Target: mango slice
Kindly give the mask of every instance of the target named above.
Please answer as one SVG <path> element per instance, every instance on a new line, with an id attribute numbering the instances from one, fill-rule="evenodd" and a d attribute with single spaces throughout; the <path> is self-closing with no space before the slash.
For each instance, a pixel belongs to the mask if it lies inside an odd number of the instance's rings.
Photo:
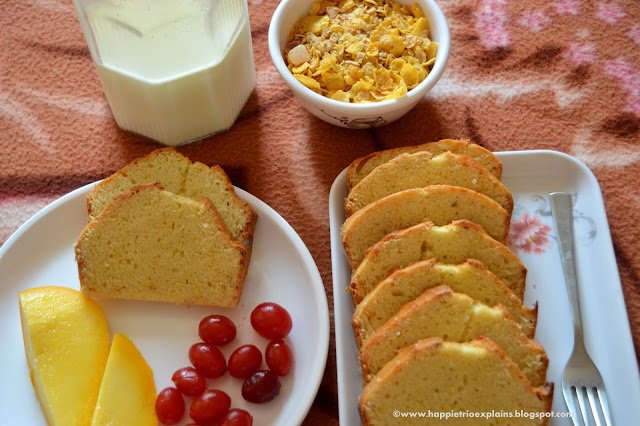
<path id="1" fill-rule="evenodd" d="M 31 379 L 48 423 L 53 426 L 83 425 L 91 425 L 93 414 L 109 352 L 110 335 L 102 309 L 96 302 L 76 290 L 54 286 L 34 288 L 19 293 L 20 312 L 26 356 L 30 369 Z"/>

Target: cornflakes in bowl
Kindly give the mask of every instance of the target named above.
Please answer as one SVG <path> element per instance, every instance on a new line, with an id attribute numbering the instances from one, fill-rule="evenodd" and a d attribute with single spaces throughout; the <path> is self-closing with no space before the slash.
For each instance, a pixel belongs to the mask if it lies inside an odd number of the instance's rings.
<path id="1" fill-rule="evenodd" d="M 408 2 L 389 0 L 283 0 L 274 13 L 269 30 L 269 46 L 272 59 L 282 78 L 305 108 L 314 115 L 330 123 L 344 127 L 363 128 L 383 125 L 400 117 L 410 110 L 435 84 L 444 70 L 449 53 L 450 39 L 446 19 L 433 0 L 415 0 Z"/>
<path id="2" fill-rule="evenodd" d="M 437 43 L 430 40 L 428 22 L 417 2 L 410 6 L 402 5 L 391 0 L 320 0 L 312 5 L 310 14 L 299 19 L 291 31 L 288 44 L 284 52 L 288 68 L 299 82 L 315 92 L 335 100 L 354 103 L 377 102 L 403 96 L 416 87 L 426 78 L 436 59 Z"/>

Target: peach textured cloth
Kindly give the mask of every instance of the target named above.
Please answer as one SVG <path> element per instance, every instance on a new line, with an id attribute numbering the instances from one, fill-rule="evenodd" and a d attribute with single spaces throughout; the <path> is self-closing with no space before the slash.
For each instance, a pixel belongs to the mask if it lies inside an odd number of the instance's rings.
<path id="1" fill-rule="evenodd" d="M 332 302 L 328 207 L 328 193 L 335 176 L 354 159 L 376 150 L 449 138 L 467 138 L 493 151 L 539 149 L 559 150 L 577 157 L 592 169 L 601 185 L 636 348 L 640 342 L 640 158 L 640 4 L 635 0 L 438 0 L 450 24 L 452 44 L 449 66 L 438 84 L 410 114 L 388 126 L 369 131 L 337 128 L 316 119 L 300 106 L 278 75 L 268 54 L 267 32 L 277 0 L 250 0 L 249 6 L 258 85 L 231 131 L 179 148 L 191 159 L 222 166 L 236 185 L 252 193 L 273 207 L 295 228 L 309 248 L 323 276 L 330 308 Z M 0 0 L 0 129 L 2 152 L 0 160 L 0 243 L 6 240 L 26 219 L 54 199 L 85 184 L 106 177 L 134 159 L 159 147 L 154 142 L 119 129 L 113 120 L 86 45 L 71 0 Z M 332 341 L 323 383 L 307 420 L 309 424 L 334 424 L 338 423 L 335 346 Z"/>

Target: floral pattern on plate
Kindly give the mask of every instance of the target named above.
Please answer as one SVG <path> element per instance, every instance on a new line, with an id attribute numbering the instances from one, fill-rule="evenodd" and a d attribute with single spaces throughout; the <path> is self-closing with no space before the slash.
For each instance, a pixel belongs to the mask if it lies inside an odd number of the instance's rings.
<path id="1" fill-rule="evenodd" d="M 536 194 L 529 197 L 514 197 L 514 205 L 508 245 L 515 252 L 522 252 L 530 254 L 543 254 L 551 248 L 556 238 L 553 231 L 553 225 L 551 209 L 548 195 L 540 195 Z M 595 239 L 597 231 L 593 219 L 584 215 L 577 207 L 578 201 L 578 194 L 572 194 L 574 208 L 573 212 L 576 242 L 587 245 L 591 244 Z"/>

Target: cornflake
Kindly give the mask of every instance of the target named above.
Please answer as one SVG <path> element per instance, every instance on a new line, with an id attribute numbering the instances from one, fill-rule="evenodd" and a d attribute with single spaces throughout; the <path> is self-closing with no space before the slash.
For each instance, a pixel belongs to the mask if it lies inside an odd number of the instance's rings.
<path id="1" fill-rule="evenodd" d="M 390 0 L 322 0 L 313 4 L 309 15 L 300 19 L 290 33 L 288 45 L 283 54 L 289 69 L 297 80 L 315 92 L 338 101 L 359 103 L 374 102 L 401 97 L 425 79 L 434 63 L 438 44 L 430 40 L 428 24 L 419 5 L 405 6 Z"/>

